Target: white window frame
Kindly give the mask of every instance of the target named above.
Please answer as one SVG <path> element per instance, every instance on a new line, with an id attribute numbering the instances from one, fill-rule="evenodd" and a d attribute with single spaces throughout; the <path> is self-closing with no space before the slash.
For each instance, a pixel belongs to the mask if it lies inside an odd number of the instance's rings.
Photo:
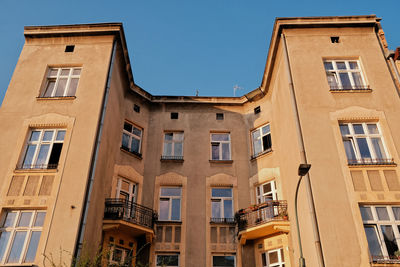
<path id="1" fill-rule="evenodd" d="M 0 255 L 0 264 L 5 265 L 9 265 L 14 266 L 17 264 L 26 264 L 31 262 L 25 262 L 27 251 L 28 253 L 29 244 L 33 232 L 40 232 L 40 236 L 42 235 L 43 225 L 39 226 L 34 226 L 34 223 L 37 217 L 38 213 L 45 213 L 44 221 L 45 220 L 46 214 L 45 210 L 9 210 L 3 214 L 1 225 L 0 232 L 11 232 L 5 248 L 3 255 Z M 24 242 L 18 262 L 8 262 L 12 246 L 14 242 L 15 234 L 18 232 L 26 232 L 26 234 Z M 16 225 L 19 223 L 20 217 L 23 212 L 33 212 L 28 226 L 24 227 Z M 12 225 L 8 227 L 4 227 L 5 220 L 8 213 L 16 213 L 16 216 Z M 40 237 L 36 249 L 36 254 L 35 259 L 37 255 L 40 242 Z"/>
<path id="2" fill-rule="evenodd" d="M 349 130 L 349 134 L 345 134 L 341 131 L 342 138 L 343 142 L 350 141 L 354 153 L 356 158 L 355 161 L 349 158 L 348 159 L 349 164 L 383 164 L 392 163 L 392 159 L 391 159 L 386 146 L 379 123 L 375 122 L 354 122 L 352 123 L 340 123 L 339 127 L 343 126 L 347 126 Z M 359 146 L 357 142 L 357 138 L 366 140 L 368 148 L 371 158 L 366 157 L 362 157 Z M 379 139 L 382 144 L 383 151 L 381 151 L 384 157 L 382 158 L 378 158 L 376 153 L 375 148 L 371 140 L 374 138 Z M 353 126 L 358 124 L 362 125 L 363 134 L 356 134 Z M 375 125 L 378 131 L 377 135 L 369 132 L 368 125 Z"/>
<path id="3" fill-rule="evenodd" d="M 324 60 L 324 66 L 326 73 L 328 82 L 330 89 L 335 91 L 346 90 L 363 90 L 368 89 L 367 83 L 362 70 L 361 65 L 359 60 Z M 340 78 L 340 74 L 347 74 L 350 83 L 350 87 L 344 87 Z M 353 77 L 353 73 L 359 73 L 361 80 L 362 85 L 357 85 Z M 338 69 L 337 64 L 339 62 L 345 63 L 346 69 Z M 350 63 L 357 63 L 357 68 L 353 70 L 350 66 Z M 327 69 L 326 63 L 331 63 L 333 68 L 334 69 Z M 335 85 L 330 82 L 329 77 L 335 80 Z"/>
<path id="4" fill-rule="evenodd" d="M 164 200 L 168 199 L 168 216 L 167 220 L 161 220 L 164 221 L 181 221 L 182 215 L 182 189 L 181 187 L 163 186 L 161 188 L 160 186 L 159 199 L 159 219 L 161 216 L 160 217 L 161 211 L 161 205 L 160 207 L 161 200 L 166 201 Z M 180 200 L 179 215 L 179 219 L 175 220 L 172 219 L 172 205 L 173 199 L 178 199 Z M 179 196 L 165 195 L 162 194 L 162 190 L 163 188 L 165 189 L 169 188 L 180 189 L 180 194 Z"/>
<path id="5" fill-rule="evenodd" d="M 222 257 L 229 256 L 233 256 L 234 260 L 234 267 L 237 265 L 236 259 L 236 255 L 228 254 L 229 255 L 221 254 L 213 254 L 211 258 L 211 263 L 213 267 L 214 267 L 214 257 Z M 216 266 L 219 267 L 224 267 L 222 266 Z"/>
<path id="6" fill-rule="evenodd" d="M 215 187 L 211 188 L 211 220 L 216 219 L 233 219 L 234 215 L 234 209 L 233 192 L 233 188 L 229 187 Z M 229 197 L 213 196 L 213 189 L 230 189 L 231 193 L 231 196 Z M 215 202 L 219 202 L 220 204 L 220 211 L 221 217 L 219 218 L 214 218 L 212 212 L 212 203 Z M 232 208 L 231 213 L 232 213 L 232 217 L 225 217 L 225 208 L 224 201 L 226 200 L 230 200 L 232 204 Z"/>
<path id="7" fill-rule="evenodd" d="M 370 208 L 373 217 L 372 220 L 366 220 L 365 221 L 363 217 L 363 222 L 364 226 L 371 226 L 375 229 L 381 249 L 382 255 L 387 258 L 389 258 L 388 251 L 384 240 L 384 236 L 382 231 L 381 226 L 391 226 L 393 231 L 398 248 L 400 251 L 400 229 L 399 231 L 400 223 L 400 217 L 397 221 L 391 208 L 400 208 L 400 206 L 396 205 L 360 205 L 360 210 L 362 207 L 366 208 Z M 376 208 L 386 208 L 387 213 L 390 220 L 380 220 L 377 213 Z M 371 255 L 371 257 L 373 256 L 375 255 Z"/>
<path id="8" fill-rule="evenodd" d="M 164 254 L 156 254 L 155 257 L 155 261 L 156 267 L 179 267 L 180 265 L 180 255 L 177 253 L 164 253 L 166 254 L 162 253 Z M 157 265 L 157 262 L 158 256 L 176 256 L 178 259 L 178 265 Z"/>
<path id="9" fill-rule="evenodd" d="M 211 154 L 210 156 L 211 160 L 216 161 L 220 161 L 231 160 L 232 157 L 231 156 L 232 153 L 231 148 L 231 140 L 230 133 L 226 132 L 222 132 L 220 133 L 216 132 L 212 132 L 210 135 L 211 145 Z M 229 158 L 227 159 L 223 159 L 223 144 L 228 144 L 229 150 Z M 220 141 L 222 140 L 214 140 L 213 138 L 214 134 L 215 136 L 220 135 L 226 135 L 228 136 L 228 140 Z M 213 158 L 213 146 L 215 146 L 216 144 L 219 148 L 219 153 L 218 158 Z"/>
<path id="10" fill-rule="evenodd" d="M 123 194 L 127 196 L 127 198 L 126 199 L 131 202 L 136 203 L 137 201 L 137 190 L 138 184 L 131 181 L 127 179 L 122 178 L 118 178 L 116 192 L 116 198 L 120 198 L 120 195 Z M 129 184 L 129 188 L 128 191 L 123 190 L 122 187 L 122 183 L 125 182 Z"/>
<path id="11" fill-rule="evenodd" d="M 129 264 L 130 267 L 133 260 L 133 250 L 118 246 L 114 245 L 111 245 L 110 248 L 109 265 L 113 266 L 114 263 L 117 266 L 127 266 L 124 264 Z M 113 258 L 116 250 L 120 250 L 122 251 L 121 260 L 119 261 L 114 260 Z M 126 263 L 127 258 L 129 261 L 129 255 L 130 257 L 130 262 Z"/>
<path id="12" fill-rule="evenodd" d="M 283 267 L 285 263 L 283 254 L 284 254 L 283 248 L 280 248 L 276 249 L 268 250 L 262 253 L 261 254 L 262 261 L 261 262 L 262 267 Z M 278 262 L 271 264 L 267 261 L 269 261 L 269 254 L 273 253 L 276 252 L 278 253 Z M 264 263 L 265 260 L 266 266 Z"/>
<path id="13" fill-rule="evenodd" d="M 56 169 L 59 162 L 57 162 L 56 166 L 49 166 L 48 163 L 53 150 L 53 146 L 57 143 L 62 144 L 64 143 L 66 133 L 66 129 L 56 129 L 31 129 L 27 138 L 26 144 L 25 144 L 23 156 L 21 157 L 20 164 L 20 169 L 48 169 L 46 168 Z M 42 145 L 49 145 L 49 148 L 47 152 L 46 158 L 42 164 L 37 164 L 38 158 Z M 36 147 L 33 155 L 31 164 L 25 164 L 25 160 L 28 154 L 28 150 L 31 145 L 35 145 Z M 49 132 L 52 131 L 53 133 L 51 140 L 44 141 L 43 139 L 45 132 Z M 30 140 L 34 132 L 39 132 L 38 140 Z M 64 132 L 64 136 L 63 136 L 62 140 L 57 140 L 57 136 L 59 132 Z M 61 156 L 61 150 L 60 153 Z"/>
<path id="14" fill-rule="evenodd" d="M 252 157 L 254 158 L 265 153 L 272 151 L 272 142 L 271 134 L 270 123 L 269 123 L 259 127 L 252 131 L 251 132 L 251 136 L 253 152 Z M 268 148 L 264 150 L 264 144 L 263 137 L 268 135 L 271 143 L 271 147 Z M 261 151 L 257 152 L 256 153 L 255 144 L 256 142 L 260 142 L 261 146 Z M 254 134 L 258 132 L 260 136 L 255 139 Z M 263 133 L 263 129 L 266 128 L 268 129 L 266 133 L 264 135 Z"/>
<path id="15" fill-rule="evenodd" d="M 256 193 L 256 203 L 259 204 L 265 203 L 265 197 L 270 194 L 272 194 L 272 199 L 270 199 L 274 201 L 277 200 L 277 191 L 276 184 L 275 180 L 271 180 L 262 184 L 256 185 L 255 189 Z M 271 185 L 271 191 L 267 192 L 264 192 L 264 185 L 266 185 L 269 184 Z"/>
<path id="16" fill-rule="evenodd" d="M 121 146 L 123 149 L 128 151 L 131 153 L 141 156 L 141 149 L 143 133 L 143 128 L 139 126 L 128 121 L 124 121 L 123 133 L 122 137 Z M 136 151 L 132 150 L 132 139 L 139 141 L 138 150 L 139 151 Z M 129 140 L 128 141 L 128 146 L 124 146 L 123 141 L 124 143 L 124 134 L 128 136 Z M 127 124 L 131 126 L 132 128 L 131 132 L 125 129 L 125 124 Z M 140 136 L 134 133 L 135 129 L 139 131 L 140 131 Z"/>
<path id="17" fill-rule="evenodd" d="M 175 131 L 177 132 L 167 131 L 169 132 L 164 132 L 164 138 L 163 153 L 162 155 L 164 159 L 183 159 L 184 139 L 184 132 L 182 131 Z M 180 155 L 176 154 L 175 153 L 175 147 L 177 144 L 181 144 L 182 148 L 182 151 Z M 166 153 L 166 146 L 167 144 L 171 144 L 171 154 Z M 166 136 L 169 134 L 172 134 L 172 138 L 171 140 L 167 140 Z"/>
<path id="18" fill-rule="evenodd" d="M 49 68 L 48 73 L 46 79 L 46 83 L 43 91 L 41 97 L 62 97 L 75 96 L 76 91 L 79 83 L 80 76 L 82 69 L 81 67 L 62 67 L 58 68 Z M 67 79 L 67 81 L 62 95 L 56 95 L 57 88 L 59 84 L 61 79 Z M 73 94 L 69 92 L 71 88 L 70 87 L 72 79 L 78 79 L 78 82 L 76 86 L 75 91 Z M 55 82 L 55 84 L 50 94 L 46 94 L 47 89 L 50 82 Z M 69 70 L 69 71 L 68 75 L 63 75 L 60 73 L 64 70 Z M 57 71 L 56 75 L 51 75 L 52 71 Z M 79 71 L 79 74 L 72 74 L 76 71 Z"/>

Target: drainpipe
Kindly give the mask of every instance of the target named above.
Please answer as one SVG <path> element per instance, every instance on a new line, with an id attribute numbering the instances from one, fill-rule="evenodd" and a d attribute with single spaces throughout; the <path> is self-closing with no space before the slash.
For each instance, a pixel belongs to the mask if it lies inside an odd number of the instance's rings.
<path id="1" fill-rule="evenodd" d="M 300 152 L 301 160 L 300 164 L 307 164 L 306 151 L 305 153 L 304 141 L 301 127 L 296 98 L 290 65 L 287 46 L 285 35 L 281 33 L 281 38 L 283 41 L 284 49 L 284 58 L 289 81 L 289 86 L 292 103 L 292 109 L 294 113 L 295 120 L 296 130 Z M 310 214 L 311 218 L 311 224 L 313 229 L 314 239 L 315 246 L 317 254 L 317 260 L 320 267 L 325 267 L 322 248 L 320 238 L 319 230 L 316 215 L 314 202 L 311 184 L 308 172 L 304 177 L 305 178 L 306 190 L 309 207 Z"/>
<path id="2" fill-rule="evenodd" d="M 86 226 L 88 212 L 90 204 L 90 200 L 94 181 L 95 173 L 101 140 L 103 127 L 107 105 L 109 95 L 111 78 L 114 63 L 116 47 L 116 40 L 114 40 L 113 45 L 109 66 L 108 74 L 107 78 L 105 91 L 103 99 L 102 108 L 99 121 L 96 138 L 95 146 L 94 151 L 92 156 L 91 167 L 90 167 L 88 183 L 86 187 L 85 201 L 84 203 L 82 215 L 80 223 L 77 242 L 75 246 L 74 259 L 77 261 L 82 251 L 84 234 Z"/>
<path id="3" fill-rule="evenodd" d="M 390 62 L 395 75 L 398 83 L 400 83 L 400 75 L 396 65 L 393 58 L 394 57 L 394 53 L 392 53 L 386 58 L 388 58 Z M 395 85 L 399 95 L 400 97 L 400 91 L 397 87 L 395 82 Z"/>

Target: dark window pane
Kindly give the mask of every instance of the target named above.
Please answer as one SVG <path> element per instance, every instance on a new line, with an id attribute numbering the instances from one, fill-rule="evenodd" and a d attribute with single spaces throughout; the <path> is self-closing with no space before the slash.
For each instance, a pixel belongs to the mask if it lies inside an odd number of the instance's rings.
<path id="1" fill-rule="evenodd" d="M 265 151 L 271 148 L 272 147 L 271 136 L 270 134 L 263 136 L 263 151 Z"/>
<path id="2" fill-rule="evenodd" d="M 35 258 L 38 245 L 40 238 L 41 232 L 37 231 L 33 231 L 35 232 L 32 232 L 30 241 L 29 242 L 28 248 L 24 262 L 33 262 Z"/>
<path id="3" fill-rule="evenodd" d="M 49 164 L 48 162 L 50 168 L 53 167 L 58 164 L 62 148 L 63 144 L 61 143 L 54 143 L 53 146 L 50 156 L 49 160 Z"/>
<path id="4" fill-rule="evenodd" d="M 349 129 L 347 124 L 340 124 L 340 129 L 342 136 L 347 135 L 351 134 L 350 133 Z"/>
<path id="5" fill-rule="evenodd" d="M 212 188 L 212 197 L 232 197 L 232 189 L 230 188 Z"/>
<path id="6" fill-rule="evenodd" d="M 360 207 L 360 210 L 362 218 L 364 221 L 373 220 L 373 217 L 372 212 L 370 207 Z"/>
<path id="7" fill-rule="evenodd" d="M 388 225 L 382 225 L 381 228 L 384 239 L 389 256 L 394 256 L 394 252 L 398 250 L 397 241 L 396 243 L 396 238 L 395 238 L 392 226 Z"/>
<path id="8" fill-rule="evenodd" d="M 377 234 L 376 230 L 374 226 L 365 225 L 364 228 L 365 230 L 368 243 L 368 245 L 372 258 L 376 258 L 382 256 L 382 253 L 379 240 Z"/>
<path id="9" fill-rule="evenodd" d="M 15 234 L 11 249 L 7 262 L 10 263 L 15 263 L 19 261 L 27 232 L 23 231 L 24 232 L 15 232 Z"/>
<path id="10" fill-rule="evenodd" d="M 217 267 L 221 266 L 222 267 L 234 267 L 235 261 L 235 256 L 213 256 L 213 267 Z"/>
<path id="11" fill-rule="evenodd" d="M 360 153 L 361 154 L 361 158 L 365 159 L 369 159 L 371 158 L 371 154 L 368 146 L 366 138 L 357 138 L 357 142 Z"/>
<path id="12" fill-rule="evenodd" d="M 364 130 L 362 124 L 353 124 L 353 127 L 355 134 L 364 134 Z"/>
<path id="13" fill-rule="evenodd" d="M 132 132 L 132 125 L 126 122 L 124 124 L 124 130 L 129 131 L 127 132 Z"/>

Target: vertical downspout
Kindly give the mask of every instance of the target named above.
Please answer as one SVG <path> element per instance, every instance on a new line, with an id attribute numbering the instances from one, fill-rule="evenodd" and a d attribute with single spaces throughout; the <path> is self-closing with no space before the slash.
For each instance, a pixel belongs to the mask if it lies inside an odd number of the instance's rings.
<path id="1" fill-rule="evenodd" d="M 294 114 L 295 119 L 296 129 L 300 151 L 301 163 L 307 164 L 306 151 L 305 153 L 304 141 L 300 121 L 297 104 L 293 81 L 292 78 L 286 40 L 285 36 L 282 32 L 281 36 L 284 46 L 284 55 L 289 82 L 290 93 L 292 102 L 292 106 Z M 314 235 L 314 241 L 316 249 L 317 255 L 317 259 L 320 267 L 325 267 L 322 248 L 320 238 L 318 224 L 316 216 L 315 207 L 310 180 L 309 174 L 304 175 L 306 185 L 307 197 L 310 211 L 311 221 L 312 226 Z"/>
<path id="2" fill-rule="evenodd" d="M 83 240 L 87 219 L 88 212 L 90 204 L 90 201 L 93 185 L 98 156 L 101 140 L 103 127 L 110 89 L 111 76 L 113 68 L 115 56 L 116 46 L 116 40 L 114 40 L 113 45 L 112 51 L 110 59 L 109 68 L 107 78 L 105 91 L 103 99 L 102 108 L 99 121 L 94 151 L 93 152 L 88 181 L 86 188 L 86 192 L 82 215 L 80 223 L 77 242 L 75 246 L 74 256 L 73 260 L 77 261 L 81 253 L 83 245 Z"/>

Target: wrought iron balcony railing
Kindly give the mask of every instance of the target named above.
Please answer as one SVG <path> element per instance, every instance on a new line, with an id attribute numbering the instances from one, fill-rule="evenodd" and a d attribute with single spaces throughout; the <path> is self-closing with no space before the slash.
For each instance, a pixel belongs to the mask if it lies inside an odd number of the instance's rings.
<path id="1" fill-rule="evenodd" d="M 183 156 L 176 156 L 162 155 L 161 158 L 161 160 L 170 160 L 179 161 L 183 161 Z"/>
<path id="2" fill-rule="evenodd" d="M 16 166 L 17 171 L 18 170 L 33 169 L 57 169 L 58 165 L 59 164 L 33 164 L 35 165 L 27 164 L 20 164 Z"/>
<path id="3" fill-rule="evenodd" d="M 343 91 L 371 91 L 371 88 L 367 85 L 349 86 L 335 86 L 331 85 L 330 87 L 330 91 L 338 92 Z"/>
<path id="4" fill-rule="evenodd" d="M 157 217 L 156 213 L 151 209 L 133 202 L 122 199 L 114 198 L 107 198 L 105 204 L 104 219 L 118 220 L 122 220 L 133 223 L 138 225 L 147 227 L 152 229 L 155 221 Z"/>
<path id="5" fill-rule="evenodd" d="M 121 146 L 121 149 L 137 156 L 141 158 L 142 158 L 142 154 L 138 152 L 132 150 L 128 147 L 124 146 Z"/>
<path id="6" fill-rule="evenodd" d="M 396 256 L 392 255 L 393 256 L 385 256 L 377 255 L 373 255 L 371 256 L 370 257 L 370 262 L 378 264 L 400 264 L 400 258 Z"/>
<path id="7" fill-rule="evenodd" d="M 247 209 L 239 210 L 235 215 L 235 219 L 238 226 L 239 231 L 241 231 L 249 228 L 267 223 L 273 221 L 288 221 L 287 210 L 287 201 L 283 200 L 279 201 L 270 201 L 257 205 L 251 207 Z"/>
<path id="8" fill-rule="evenodd" d="M 372 159 L 370 158 L 363 158 L 359 159 L 348 159 L 348 165 L 352 166 L 359 165 L 394 165 L 394 159 L 392 158 L 387 159 L 385 158 Z"/>

